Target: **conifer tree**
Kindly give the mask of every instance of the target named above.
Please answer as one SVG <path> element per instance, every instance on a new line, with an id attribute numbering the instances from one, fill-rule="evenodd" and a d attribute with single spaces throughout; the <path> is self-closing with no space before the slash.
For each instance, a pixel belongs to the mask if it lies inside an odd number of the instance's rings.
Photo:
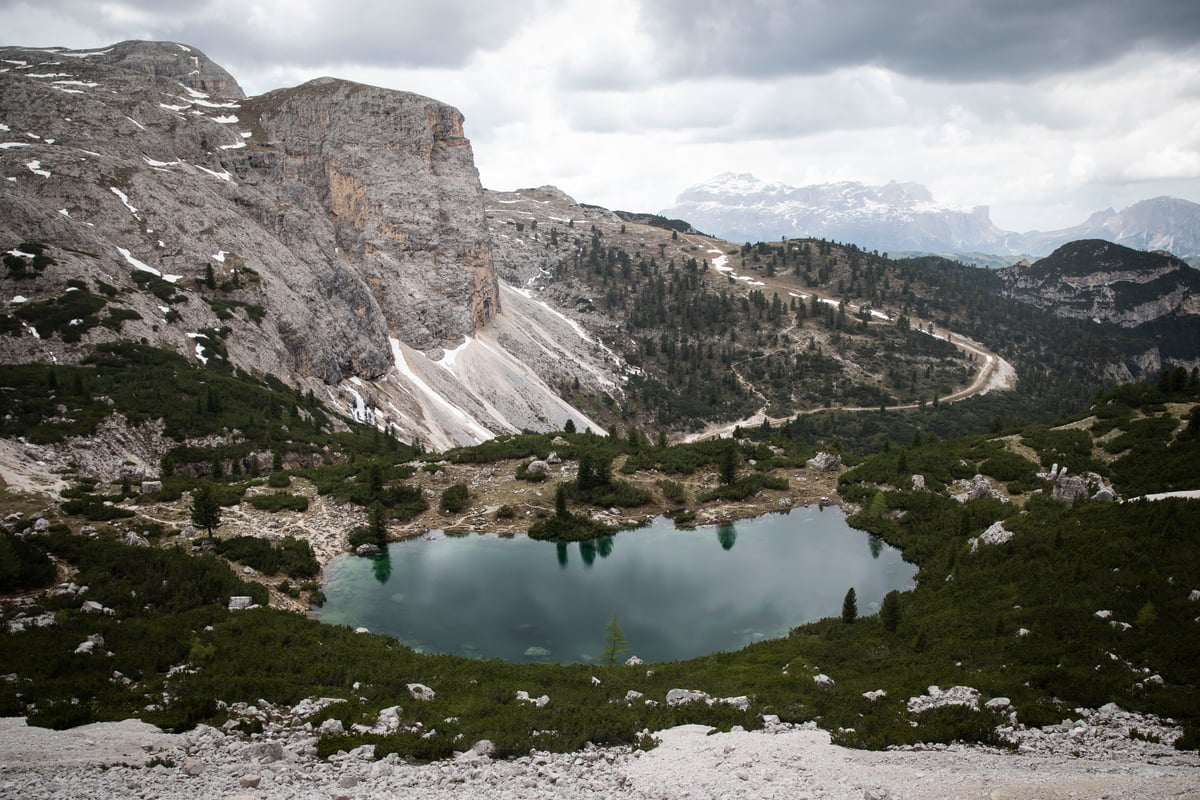
<path id="1" fill-rule="evenodd" d="M 610 666 L 615 665 L 619 656 L 628 650 L 626 639 L 620 627 L 614 612 L 607 626 L 605 639 L 604 662 Z"/>
<path id="2" fill-rule="evenodd" d="M 895 632 L 898 626 L 900 619 L 900 597 L 898 591 L 892 590 L 884 598 L 881 606 L 880 613 L 881 620 L 885 629 L 889 632 Z"/>
<path id="3" fill-rule="evenodd" d="M 853 624 L 857 618 L 857 603 L 855 590 L 852 586 L 845 596 L 842 609 L 842 620 L 844 624 Z"/>
<path id="4" fill-rule="evenodd" d="M 211 483 L 205 482 L 192 492 L 191 520 L 196 526 L 206 529 L 210 539 L 213 535 L 213 529 L 219 526 L 221 518 L 220 504 Z"/>

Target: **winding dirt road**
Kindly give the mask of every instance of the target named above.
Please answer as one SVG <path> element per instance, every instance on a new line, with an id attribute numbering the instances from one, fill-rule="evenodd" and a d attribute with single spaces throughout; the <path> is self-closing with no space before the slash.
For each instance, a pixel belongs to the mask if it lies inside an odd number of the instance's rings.
<path id="1" fill-rule="evenodd" d="M 972 357 L 979 366 L 973 379 L 967 386 L 938 398 L 939 404 L 956 402 L 994 390 L 1015 388 L 1017 374 L 1011 364 L 981 344 L 951 331 L 939 332 L 931 326 L 927 329 L 917 328 L 923 332 L 949 342 L 962 352 Z M 738 427 L 744 428 L 761 425 L 765 421 L 772 425 L 783 424 L 798 415 L 831 410 L 855 412 L 877 411 L 879 406 L 835 406 L 798 409 L 788 416 L 768 417 L 765 404 L 753 415 L 733 422 L 710 425 L 700 432 L 685 436 L 681 441 L 692 442 L 729 436 Z M 713 248 L 710 241 L 707 253 L 717 255 L 711 264 L 715 270 L 757 287 L 793 295 L 805 300 L 814 295 L 820 303 L 838 304 L 840 300 L 807 288 L 802 294 L 769 279 L 737 275 L 727 264 L 728 256 L 722 251 Z M 896 316 L 873 309 L 869 310 L 873 324 L 895 324 Z M 886 406 L 892 410 L 914 410 L 920 408 L 918 403 Z M 756 387 L 735 370 L 738 380 L 761 397 Z M 847 313 L 861 313 L 863 307 L 846 303 Z"/>

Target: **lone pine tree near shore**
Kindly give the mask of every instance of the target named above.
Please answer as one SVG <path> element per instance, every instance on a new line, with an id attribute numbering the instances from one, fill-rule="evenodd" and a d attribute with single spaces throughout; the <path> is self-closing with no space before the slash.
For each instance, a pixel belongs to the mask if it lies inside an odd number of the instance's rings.
<path id="1" fill-rule="evenodd" d="M 604 663 L 610 666 L 615 665 L 620 655 L 628 651 L 627 643 L 614 612 L 607 626 L 605 640 Z"/>

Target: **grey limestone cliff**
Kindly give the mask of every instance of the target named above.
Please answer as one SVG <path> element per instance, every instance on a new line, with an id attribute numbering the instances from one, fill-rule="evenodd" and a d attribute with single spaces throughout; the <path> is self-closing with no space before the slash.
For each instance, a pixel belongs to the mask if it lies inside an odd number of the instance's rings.
<path id="1" fill-rule="evenodd" d="M 546 384 L 556 365 L 544 364 L 504 389 L 514 397 L 495 397 L 483 358 L 469 380 L 438 359 L 493 328 L 502 306 L 479 178 L 459 111 L 431 98 L 326 78 L 248 99 L 230 74 L 188 45 L 158 42 L 126 42 L 93 51 L 0 47 L 0 246 L 7 268 L 0 276 L 0 363 L 34 361 L 76 362 L 104 341 L 139 340 L 186 354 L 205 364 L 214 357 L 251 372 L 276 375 L 376 424 L 392 424 L 405 435 L 451 445 L 504 430 L 557 426 L 573 412 Z M 69 336 L 37 318 L 43 309 L 84 299 L 101 304 L 103 311 L 69 322 Z M 510 354 L 496 351 L 494 361 L 510 363 Z"/>

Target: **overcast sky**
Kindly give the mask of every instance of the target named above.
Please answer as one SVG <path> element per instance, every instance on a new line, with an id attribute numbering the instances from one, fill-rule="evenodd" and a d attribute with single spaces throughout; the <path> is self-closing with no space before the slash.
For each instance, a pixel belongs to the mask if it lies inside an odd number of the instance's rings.
<path id="1" fill-rule="evenodd" d="M 429 95 L 462 110 L 484 186 L 501 190 L 552 183 L 582 201 L 627 210 L 661 211 L 685 188 L 728 170 L 797 185 L 853 179 L 875 185 L 892 179 L 926 184 L 940 203 L 964 207 L 987 204 L 1000 228 L 1049 229 L 1079 223 L 1092 211 L 1165 194 L 1200 202 L 1200 0 L 443 0 L 0 0 L 0 43 L 91 48 L 126 39 L 170 40 L 195 46 L 231 72 L 250 95 L 328 75 Z"/>

